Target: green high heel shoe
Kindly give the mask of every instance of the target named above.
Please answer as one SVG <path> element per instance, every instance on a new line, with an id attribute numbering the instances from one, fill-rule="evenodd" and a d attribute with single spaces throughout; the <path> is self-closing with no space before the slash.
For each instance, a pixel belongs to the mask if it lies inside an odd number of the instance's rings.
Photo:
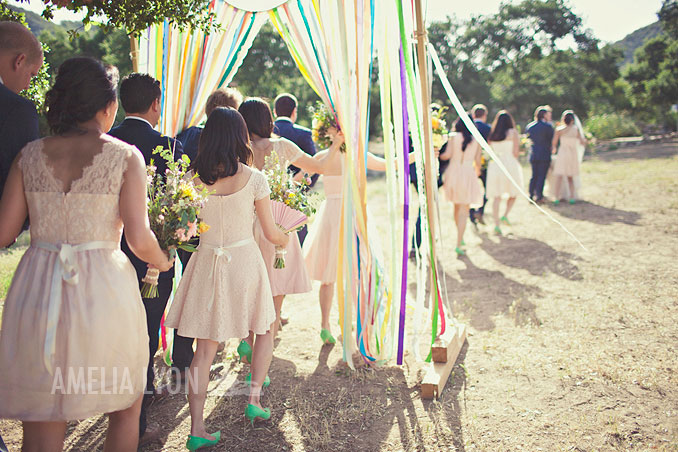
<path id="1" fill-rule="evenodd" d="M 252 404 L 248 404 L 245 411 L 245 415 L 250 421 L 253 426 L 255 419 L 259 418 L 263 420 L 267 420 L 270 418 L 271 414 L 270 408 L 262 409 L 257 406 Z"/>
<path id="2" fill-rule="evenodd" d="M 464 250 L 459 247 L 456 247 L 455 250 L 455 254 L 456 252 L 457 256 L 464 256 L 465 254 Z"/>
<path id="3" fill-rule="evenodd" d="M 250 345 L 244 340 L 241 340 L 241 341 L 237 348 L 237 351 L 240 357 L 241 362 L 243 358 L 247 358 L 247 362 L 250 363 L 252 362 L 252 349 Z"/>
<path id="4" fill-rule="evenodd" d="M 262 386 L 263 387 L 265 388 L 269 386 L 271 381 L 270 380 L 269 376 L 267 375 L 265 378 L 265 379 Z M 249 387 L 251 384 L 252 375 L 253 374 L 249 373 L 246 378 L 246 381 Z"/>
<path id="5" fill-rule="evenodd" d="M 335 344 L 336 340 L 332 335 L 328 329 L 321 329 L 320 336 L 324 344 Z"/>
<path id="6" fill-rule="evenodd" d="M 500 219 L 500 221 L 506 224 L 506 225 L 510 225 L 511 224 L 510 222 L 506 216 L 502 216 Z"/>
<path id="7" fill-rule="evenodd" d="M 194 451 L 201 448 L 213 446 L 217 444 L 220 439 L 220 430 L 212 434 L 215 438 L 214 440 L 210 440 L 205 438 L 189 435 L 186 444 L 186 448 L 190 451 Z"/>

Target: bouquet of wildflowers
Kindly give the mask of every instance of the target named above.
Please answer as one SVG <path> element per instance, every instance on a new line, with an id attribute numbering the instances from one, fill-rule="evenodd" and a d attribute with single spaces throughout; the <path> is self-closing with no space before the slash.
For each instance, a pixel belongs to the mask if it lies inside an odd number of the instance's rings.
<path id="1" fill-rule="evenodd" d="M 445 117 L 448 108 L 435 103 L 431 104 L 432 137 L 433 146 L 435 149 L 439 149 L 447 142 L 448 136 L 448 132 Z"/>
<path id="2" fill-rule="evenodd" d="M 200 210 L 203 207 L 209 193 L 207 189 L 197 190 L 193 183 L 185 177 L 190 161 L 186 154 L 178 161 L 174 161 L 171 150 L 159 146 L 153 151 L 166 161 L 167 169 L 164 175 L 156 173 L 157 169 L 153 164 L 153 160 L 147 167 L 148 181 L 148 211 L 151 228 L 155 235 L 161 248 L 169 251 L 171 255 L 175 254 L 177 248 L 192 252 L 197 249 L 188 242 L 210 228 L 199 218 Z M 149 268 L 144 278 L 141 293 L 144 298 L 154 298 L 158 296 L 158 285 L 159 270 L 155 268 Z"/>
<path id="3" fill-rule="evenodd" d="M 266 158 L 263 172 L 267 178 L 271 191 L 271 203 L 274 220 L 280 229 L 287 233 L 295 230 L 307 223 L 309 217 L 316 212 L 314 199 L 316 194 L 308 194 L 308 187 L 312 181 L 309 177 L 305 177 L 300 181 L 295 181 L 291 173 L 287 171 L 287 165 L 281 165 L 278 155 L 274 152 Z M 276 247 L 274 268 L 279 269 L 285 268 L 284 256 L 287 252 L 281 247 Z"/>
<path id="4" fill-rule="evenodd" d="M 320 149 L 325 149 L 329 148 L 332 142 L 328 132 L 331 126 L 339 131 L 340 129 L 335 116 L 322 102 L 318 101 L 315 106 L 308 107 L 312 115 L 312 137 L 315 143 L 316 142 Z M 345 142 L 340 149 L 341 152 L 345 152 Z"/>

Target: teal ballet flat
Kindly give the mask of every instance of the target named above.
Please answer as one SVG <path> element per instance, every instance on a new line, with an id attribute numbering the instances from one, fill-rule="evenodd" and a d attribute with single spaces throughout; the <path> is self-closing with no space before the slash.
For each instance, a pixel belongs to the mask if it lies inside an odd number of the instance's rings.
<path id="1" fill-rule="evenodd" d="M 459 247 L 456 247 L 455 250 L 455 254 L 456 252 L 457 256 L 464 256 L 465 254 L 464 250 Z"/>
<path id="2" fill-rule="evenodd" d="M 259 418 L 263 420 L 267 420 L 271 418 L 271 413 L 270 408 L 262 409 L 257 406 L 252 404 L 248 404 L 245 411 L 245 415 L 250 421 L 253 426 L 255 419 Z"/>
<path id="3" fill-rule="evenodd" d="M 556 206 L 558 206 L 560 204 L 560 200 L 558 199 L 557 199 L 553 201 L 553 205 Z"/>
<path id="4" fill-rule="evenodd" d="M 500 219 L 500 221 L 506 224 L 506 225 L 510 225 L 511 224 L 506 216 L 502 216 Z"/>
<path id="5" fill-rule="evenodd" d="M 570 205 L 576 204 L 574 203 L 576 202 L 575 199 L 570 199 L 569 202 Z"/>
<path id="6" fill-rule="evenodd" d="M 496 234 L 501 235 L 502 235 L 502 231 L 499 226 L 495 226 L 494 231 Z"/>
<path id="7" fill-rule="evenodd" d="M 251 363 L 252 359 L 252 349 L 250 345 L 244 340 L 241 340 L 241 341 L 237 348 L 237 351 L 240 357 L 240 360 L 243 361 L 243 357 L 247 359 L 246 363 Z"/>
<path id="8" fill-rule="evenodd" d="M 262 386 L 263 387 L 265 388 L 269 386 L 271 381 L 270 380 L 269 376 L 267 375 L 265 378 L 265 379 Z M 246 381 L 249 387 L 251 384 L 252 375 L 253 374 L 249 373 L 246 378 Z"/>
<path id="9" fill-rule="evenodd" d="M 332 335 L 328 329 L 321 329 L 320 336 L 324 344 L 335 344 L 336 340 Z"/>
<path id="10" fill-rule="evenodd" d="M 189 435 L 186 443 L 186 447 L 189 451 L 193 451 L 204 447 L 208 447 L 216 445 L 220 439 L 220 430 L 212 434 L 215 438 L 214 440 L 210 440 L 205 438 Z"/>

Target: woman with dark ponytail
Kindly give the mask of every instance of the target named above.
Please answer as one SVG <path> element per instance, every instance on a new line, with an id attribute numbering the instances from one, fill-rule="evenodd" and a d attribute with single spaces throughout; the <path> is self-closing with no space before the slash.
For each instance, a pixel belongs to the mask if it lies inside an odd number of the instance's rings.
<path id="1" fill-rule="evenodd" d="M 441 160 L 450 160 L 450 163 L 443 176 L 443 190 L 448 200 L 454 204 L 454 216 L 458 231 L 455 251 L 459 257 L 464 255 L 463 244 L 463 237 L 467 221 L 469 217 L 469 210 L 470 206 L 478 207 L 483 205 L 483 187 L 479 178 L 481 167 L 481 151 L 479 143 L 475 140 L 464 122 L 459 118 L 455 124 L 455 133 L 449 138 L 446 151 L 440 156 Z"/>
<path id="2" fill-rule="evenodd" d="M 0 204 L 0 247 L 6 247 L 15 240 L 27 215 L 30 219 L 31 244 L 18 266 L 5 301 L 0 339 L 0 417 L 23 420 L 23 451 L 62 451 L 67 422 L 103 413 L 109 413 L 108 431 L 104 451 L 137 451 L 139 415 L 145 381 L 148 352 L 145 316 L 134 269 L 119 247 L 123 225 L 129 246 L 138 257 L 162 270 L 168 270 L 173 263 L 160 248 L 150 228 L 146 210 L 146 172 L 143 158 L 137 149 L 107 135 L 117 112 L 117 71 L 89 58 L 71 58 L 60 66 L 53 88 L 47 93 L 47 117 L 53 136 L 27 144 L 13 164 Z"/>

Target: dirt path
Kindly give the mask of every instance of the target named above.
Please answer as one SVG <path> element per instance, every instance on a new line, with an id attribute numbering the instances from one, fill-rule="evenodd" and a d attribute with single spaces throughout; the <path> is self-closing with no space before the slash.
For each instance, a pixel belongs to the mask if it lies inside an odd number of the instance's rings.
<path id="1" fill-rule="evenodd" d="M 252 427 L 244 420 L 245 392 L 241 382 L 249 370 L 232 359 L 233 343 L 217 358 L 224 367 L 216 373 L 207 404 L 207 424 L 214 430 L 221 429 L 223 441 L 211 450 L 230 451 L 614 451 L 678 450 L 678 270 L 675 261 L 678 250 L 678 142 L 608 152 L 585 162 L 583 200 L 575 205 L 547 208 L 580 237 L 590 251 L 584 252 L 560 230 L 523 201 L 518 202 L 505 238 L 491 234 L 491 225 L 467 232 L 468 258 L 456 259 L 452 250 L 455 227 L 444 219 L 446 233 L 442 258 L 453 310 L 459 319 L 469 325 L 471 334 L 440 400 L 422 402 L 417 385 L 422 367 L 409 355 L 404 366 L 349 371 L 341 361 L 341 347 L 321 347 L 318 332 L 319 314 L 315 294 L 288 298 L 283 309 L 291 320 L 281 333 L 270 372 L 272 383 L 264 402 L 273 408 L 273 421 Z M 163 441 L 144 447 L 143 451 L 180 451 L 190 428 L 187 405 L 184 395 L 174 395 L 156 403 L 150 410 L 151 421 L 160 425 L 164 433 Z M 107 420 L 100 417 L 69 425 L 66 450 L 81 451 L 101 450 Z M 19 450 L 21 434 L 18 422 L 0 420 L 0 431 L 12 450 Z M 377 181 L 370 185 L 370 203 L 375 215 L 384 217 L 385 199 Z M 442 218 L 451 219 L 451 205 L 442 207 Z"/>

